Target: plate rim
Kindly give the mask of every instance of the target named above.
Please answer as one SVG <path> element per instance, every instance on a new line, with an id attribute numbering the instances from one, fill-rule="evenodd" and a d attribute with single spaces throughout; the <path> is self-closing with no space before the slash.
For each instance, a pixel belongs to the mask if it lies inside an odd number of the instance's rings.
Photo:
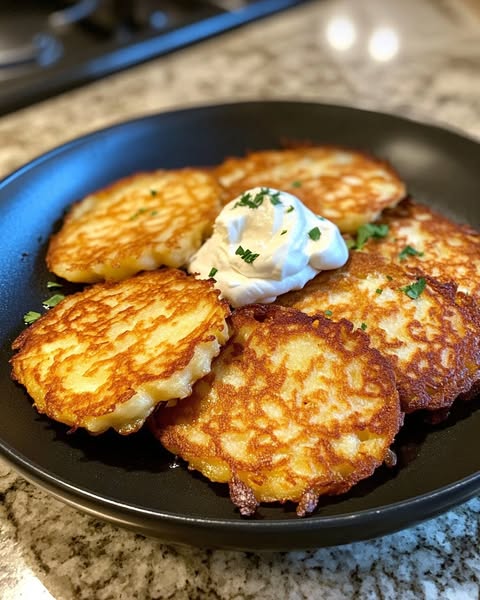
<path id="1" fill-rule="evenodd" d="M 354 104 L 342 103 L 318 102 L 306 99 L 295 100 L 291 99 L 266 99 L 261 100 L 249 99 L 242 101 L 229 101 L 211 104 L 207 103 L 181 106 L 124 119 L 114 123 L 99 127 L 56 145 L 33 157 L 0 178 L 0 190 L 23 173 L 67 150 L 82 144 L 91 138 L 100 135 L 106 135 L 113 130 L 136 125 L 140 123 L 180 114 L 198 111 L 226 109 L 230 109 L 241 106 L 289 105 L 308 106 L 306 105 L 329 109 L 340 109 L 385 117 L 408 122 L 419 126 L 449 133 L 480 147 L 480 138 L 464 130 L 460 127 L 416 113 L 403 115 L 393 110 L 380 110 L 368 104 L 364 105 L 360 102 Z"/>
<path id="2" fill-rule="evenodd" d="M 198 527 L 213 527 L 219 530 L 245 531 L 256 530 L 260 534 L 276 528 L 285 533 L 313 528 L 320 534 L 323 528 L 366 524 L 380 520 L 394 513 L 422 508 L 424 512 L 417 518 L 411 520 L 411 524 L 431 518 L 437 514 L 471 498 L 480 490 L 480 469 L 456 481 L 426 493 L 373 508 L 332 515 L 313 514 L 306 519 L 289 519 L 269 518 L 264 520 L 200 517 L 143 508 L 132 503 L 125 503 L 84 489 L 68 482 L 28 459 L 0 438 L 0 455 L 26 479 L 46 490 L 51 494 L 87 512 L 93 512 L 83 506 L 81 500 L 91 501 L 105 509 L 114 509 L 126 515 L 174 523 L 180 522 Z M 112 131 L 133 127 L 153 121 L 195 112 L 230 110 L 246 106 L 265 109 L 269 105 L 286 105 L 298 108 L 309 106 L 319 109 L 351 111 L 389 118 L 448 133 L 475 145 L 480 151 L 480 140 L 459 129 L 436 122 L 420 120 L 415 117 L 351 105 L 317 102 L 310 100 L 266 99 L 204 104 L 177 108 L 148 114 L 125 120 L 99 128 L 67 141 L 44 152 L 28 161 L 0 180 L 0 195 L 14 182 L 26 173 L 66 152 L 101 136 L 108 136 Z M 433 510 L 425 511 L 428 505 L 439 500 L 445 500 Z M 113 520 L 108 513 L 96 513 L 107 520 Z M 389 527 L 384 533 L 394 531 Z M 0 197 L 0 203 L 6 199 Z"/>
<path id="3" fill-rule="evenodd" d="M 432 491 L 407 499 L 382 505 L 377 508 L 365 509 L 333 516 L 323 516 L 319 514 L 314 514 L 302 519 L 281 519 L 269 518 L 264 520 L 248 519 L 237 520 L 207 517 L 187 517 L 166 511 L 162 512 L 143 508 L 134 504 L 126 503 L 93 493 L 58 478 L 53 474 L 39 468 L 31 461 L 5 449 L 5 445 L 0 438 L 0 451 L 7 462 L 18 469 L 28 480 L 28 473 L 39 486 L 43 481 L 45 490 L 54 487 L 61 487 L 67 494 L 105 504 L 128 512 L 132 511 L 139 516 L 158 519 L 159 518 L 174 521 L 204 522 L 215 526 L 232 525 L 250 527 L 254 526 L 267 529 L 274 525 L 281 524 L 282 528 L 295 527 L 300 523 L 322 522 L 328 525 L 335 525 L 339 521 L 347 520 L 353 522 L 358 519 L 364 518 L 369 521 L 373 518 L 379 518 L 386 512 L 409 509 L 413 506 L 425 504 L 438 496 L 442 497 L 449 492 L 458 493 L 478 481 L 478 487 L 480 491 L 480 470 L 458 480 L 451 484 L 443 486 Z"/>

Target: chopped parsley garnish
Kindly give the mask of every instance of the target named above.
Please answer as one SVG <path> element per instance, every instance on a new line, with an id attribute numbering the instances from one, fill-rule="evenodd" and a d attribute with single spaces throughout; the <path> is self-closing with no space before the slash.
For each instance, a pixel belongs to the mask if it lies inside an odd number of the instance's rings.
<path id="1" fill-rule="evenodd" d="M 258 258 L 259 254 L 258 253 L 254 253 L 250 250 L 249 249 L 245 249 L 244 250 L 242 246 L 239 246 L 236 251 L 235 254 L 241 256 L 241 257 L 245 262 L 250 264 L 253 263 L 256 258 Z"/>
<path id="2" fill-rule="evenodd" d="M 414 283 L 399 289 L 412 299 L 417 299 L 421 294 L 425 290 L 426 282 L 425 278 L 421 277 Z"/>
<path id="3" fill-rule="evenodd" d="M 140 208 L 133 214 L 131 216 L 129 219 L 129 220 L 133 220 L 137 219 L 140 215 L 146 212 L 147 212 L 148 209 L 146 208 Z"/>
<path id="4" fill-rule="evenodd" d="M 269 195 L 271 204 L 275 206 L 275 205 L 282 204 L 281 200 L 280 199 L 280 193 L 281 192 L 277 191 Z"/>
<path id="5" fill-rule="evenodd" d="M 156 216 L 158 215 L 158 211 L 156 210 L 154 210 L 150 212 L 150 216 Z"/>
<path id="6" fill-rule="evenodd" d="M 46 308 L 52 308 L 62 301 L 65 297 L 63 294 L 55 294 L 43 302 L 43 306 Z"/>
<path id="7" fill-rule="evenodd" d="M 62 294 L 58 293 L 53 295 L 42 303 L 44 308 L 49 309 L 54 307 L 66 297 Z M 41 317 L 41 313 L 36 311 L 28 311 L 23 317 L 24 324 L 29 325 L 33 323 Z M 62 287 L 62 284 L 53 281 L 49 281 L 47 284 L 47 288 L 57 288 Z"/>
<path id="8" fill-rule="evenodd" d="M 424 253 L 415 249 L 415 248 L 409 245 L 407 245 L 399 254 L 398 256 L 400 261 L 406 260 L 408 256 L 423 256 Z"/>
<path id="9" fill-rule="evenodd" d="M 235 208 L 238 206 L 247 206 L 248 208 L 255 209 L 259 208 L 263 202 L 266 196 L 270 196 L 272 204 L 276 204 L 275 200 L 278 200 L 279 192 L 274 193 L 271 197 L 268 188 L 261 188 L 260 192 L 256 193 L 252 198 L 251 192 L 245 192 L 235 204 L 233 208 Z"/>
<path id="10" fill-rule="evenodd" d="M 218 269 L 214 267 L 212 267 L 210 271 L 208 276 L 209 278 L 213 278 L 216 274 L 218 271 Z"/>
<path id="11" fill-rule="evenodd" d="M 328 317 L 332 316 L 333 314 L 334 313 L 330 310 L 325 310 L 324 313 L 325 316 Z"/>
<path id="12" fill-rule="evenodd" d="M 354 249 L 356 248 L 356 244 L 355 240 L 351 239 L 345 239 L 346 245 L 349 250 Z"/>
<path id="13" fill-rule="evenodd" d="M 238 206 L 247 206 L 251 208 L 257 208 L 259 207 L 254 205 L 252 200 L 251 199 L 251 195 L 249 192 L 245 192 L 240 198 L 240 200 L 235 203 L 234 208 Z"/>
<path id="14" fill-rule="evenodd" d="M 289 213 L 293 211 L 294 210 L 294 206 L 292 205 L 291 205 L 287 208 L 286 213 Z"/>
<path id="15" fill-rule="evenodd" d="M 364 332 L 367 328 L 367 324 L 363 322 L 362 322 L 360 326 L 360 327 Z"/>
<path id="16" fill-rule="evenodd" d="M 393 277 L 389 275 L 387 275 L 387 279 L 388 281 L 392 281 L 393 279 Z"/>
<path id="17" fill-rule="evenodd" d="M 157 194 L 157 190 L 155 189 L 150 189 L 150 192 L 151 196 L 156 196 Z"/>
<path id="18" fill-rule="evenodd" d="M 383 289 L 381 288 L 377 288 L 376 290 L 376 294 L 380 295 L 381 293 L 382 295 Z"/>
<path id="19" fill-rule="evenodd" d="M 321 233 L 318 227 L 315 227 L 308 232 L 308 236 L 314 241 L 318 241 L 320 239 L 321 235 Z"/>
<path id="20" fill-rule="evenodd" d="M 303 182 L 296 180 L 298 181 L 293 181 L 291 185 L 292 187 L 296 188 L 301 187 L 302 183 Z"/>
<path id="21" fill-rule="evenodd" d="M 287 233 L 287 230 L 286 229 L 282 231 L 280 235 L 283 235 Z"/>
<path id="22" fill-rule="evenodd" d="M 388 225 L 384 224 L 378 224 L 368 223 L 361 226 L 357 231 L 357 235 L 356 240 L 354 244 L 351 248 L 356 249 L 361 249 L 370 238 L 381 238 L 385 237 L 388 233 L 389 229 Z"/>
<path id="23" fill-rule="evenodd" d="M 26 325 L 30 325 L 41 317 L 41 313 L 34 311 L 29 311 L 24 315 L 23 320 Z"/>

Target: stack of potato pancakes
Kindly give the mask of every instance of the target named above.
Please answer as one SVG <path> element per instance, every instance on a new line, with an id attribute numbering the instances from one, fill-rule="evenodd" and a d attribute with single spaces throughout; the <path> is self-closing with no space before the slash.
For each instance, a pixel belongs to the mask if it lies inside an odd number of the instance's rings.
<path id="1" fill-rule="evenodd" d="M 67 297 L 23 331 L 14 343 L 13 377 L 26 387 L 38 411 L 72 427 L 100 433 L 111 427 L 125 435 L 137 431 L 147 419 L 151 430 L 166 448 L 212 481 L 228 483 L 231 499 L 243 515 L 254 515 L 260 502 L 295 502 L 300 516 L 313 512 L 321 495 L 344 493 L 383 463 L 393 466 L 396 457 L 390 448 L 407 412 L 428 411 L 432 418 L 445 416 L 456 398 L 472 398 L 480 387 L 480 234 L 406 197 L 405 186 L 390 166 L 360 152 L 325 146 L 254 152 L 242 158 L 231 158 L 215 169 L 162 170 L 134 175 L 86 197 L 71 208 L 60 231 L 52 236 L 47 255 L 48 269 L 68 281 L 94 284 Z M 273 304 L 252 304 L 233 310 L 214 287 L 214 279 L 200 280 L 182 270 L 207 237 L 222 206 L 247 189 L 261 186 L 294 193 L 307 207 L 337 224 L 351 248 L 348 263 L 340 269 L 322 272 L 302 288 L 279 297 Z"/>

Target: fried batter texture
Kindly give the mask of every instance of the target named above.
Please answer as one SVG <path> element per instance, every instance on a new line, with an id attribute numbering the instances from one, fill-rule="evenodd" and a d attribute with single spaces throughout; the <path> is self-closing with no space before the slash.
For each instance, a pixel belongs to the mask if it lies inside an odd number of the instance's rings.
<path id="1" fill-rule="evenodd" d="M 229 482 L 231 498 L 245 516 L 253 514 L 259 502 L 290 501 L 297 503 L 297 514 L 302 516 L 314 510 L 320 495 L 345 493 L 358 481 L 370 475 L 390 454 L 390 447 L 402 421 L 394 374 L 388 362 L 375 350 L 369 347 L 368 337 L 345 320 L 335 323 L 322 316 L 311 318 L 300 311 L 273 305 L 252 305 L 236 310 L 232 317 L 233 335 L 212 365 L 212 373 L 195 384 L 192 396 L 173 407 L 160 408 L 152 417 L 152 428 L 166 448 L 186 460 L 191 468 L 199 471 L 213 482 Z"/>
<path id="2" fill-rule="evenodd" d="M 381 218 L 381 223 L 389 225 L 389 234 L 381 239 L 372 239 L 364 246 L 364 251 L 380 254 L 410 270 L 418 269 L 444 282 L 453 281 L 457 283 L 460 291 L 471 294 L 480 302 L 480 233 L 465 225 L 458 224 L 428 207 L 409 199 L 404 201 L 394 209 L 385 211 Z"/>
<path id="3" fill-rule="evenodd" d="M 297 196 L 310 210 L 332 221 L 345 233 L 354 233 L 361 225 L 375 220 L 385 208 L 396 205 L 405 195 L 406 191 L 403 182 L 389 165 L 365 154 L 347 149 L 325 146 L 307 147 L 288 150 L 274 150 L 254 152 L 243 158 L 229 158 L 214 171 L 220 182 L 226 191 L 225 199 L 229 201 L 248 189 L 259 186 L 271 187 L 289 192 Z"/>
<path id="4" fill-rule="evenodd" d="M 301 290 L 286 294 L 276 299 L 279 304 L 294 307 L 311 315 L 328 314 L 334 320 L 345 318 L 368 333 L 372 343 L 391 363 L 395 371 L 402 407 L 406 414 L 420 409 L 435 410 L 450 407 L 456 397 L 469 391 L 480 378 L 480 319 L 478 306 L 472 299 L 456 292 L 455 284 L 443 284 L 428 276 L 420 277 L 408 273 L 400 266 L 389 262 L 382 256 L 353 251 L 346 266 L 334 272 L 324 272 L 311 281 Z"/>
<path id="5" fill-rule="evenodd" d="M 179 267 L 184 265 L 210 234 L 215 219 L 221 208 L 221 188 L 215 179 L 207 173 L 196 169 L 177 170 L 140 173 L 121 180 L 106 188 L 91 194 L 71 208 L 60 231 L 51 238 L 47 256 L 47 265 L 53 273 L 70 281 L 90 283 L 105 280 L 121 280 L 143 270 L 152 270 L 162 266 Z"/>
<path id="6" fill-rule="evenodd" d="M 122 282 L 97 284 L 67 297 L 22 333 L 12 345 L 16 353 L 11 360 L 14 378 L 25 386 L 39 412 L 74 428 L 83 427 L 95 434 L 112 427 L 124 435 L 137 431 L 159 402 L 188 396 L 195 381 L 209 372 L 212 358 L 216 356 L 229 334 L 226 319 L 229 314 L 228 304 L 220 300 L 211 281 L 196 280 L 173 268 L 145 273 Z"/>

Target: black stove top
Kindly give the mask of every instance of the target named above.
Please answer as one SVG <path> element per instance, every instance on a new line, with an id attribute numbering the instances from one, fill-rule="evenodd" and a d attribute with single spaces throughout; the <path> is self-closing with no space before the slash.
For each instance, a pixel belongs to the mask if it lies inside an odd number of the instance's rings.
<path id="1" fill-rule="evenodd" d="M 41 0 L 1 0 L 0 13 L 0 115 L 68 89 L 131 66 L 297 4 L 306 0 Z"/>

